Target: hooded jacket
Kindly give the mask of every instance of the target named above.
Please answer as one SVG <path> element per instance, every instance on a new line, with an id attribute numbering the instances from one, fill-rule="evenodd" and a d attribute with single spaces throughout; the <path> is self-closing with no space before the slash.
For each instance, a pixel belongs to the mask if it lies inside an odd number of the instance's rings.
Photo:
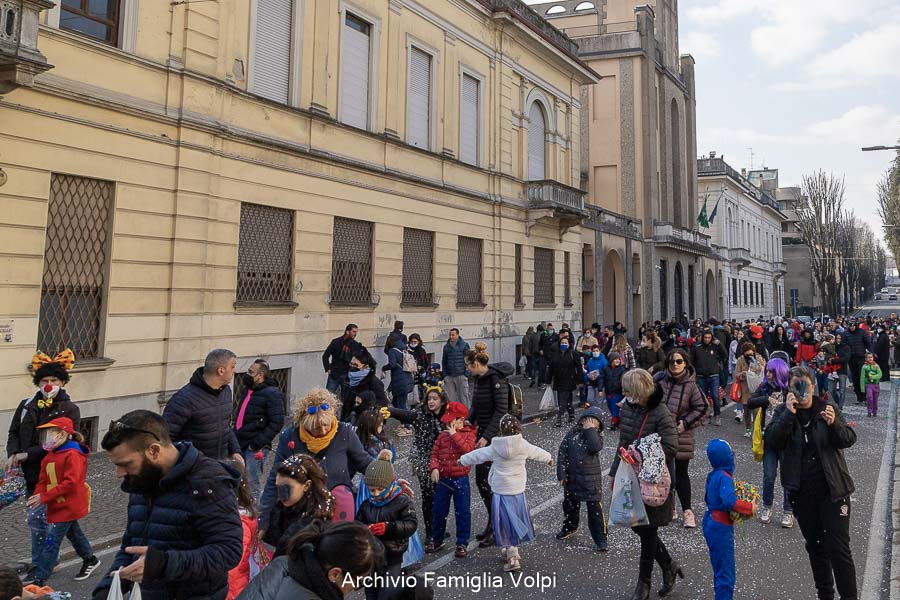
<path id="1" fill-rule="evenodd" d="M 270 446 L 274 438 L 284 426 L 285 418 L 285 399 L 276 381 L 271 378 L 266 378 L 263 382 L 249 390 L 250 398 L 243 397 L 240 401 L 234 416 L 235 424 L 235 431 L 241 452 L 247 450 L 254 452 Z M 247 406 L 243 416 L 242 427 L 237 430 L 237 422 L 240 416 L 241 408 L 246 400 Z"/>
<path id="2" fill-rule="evenodd" d="M 565 489 L 581 501 L 598 502 L 602 500 L 602 489 L 604 484 L 603 467 L 600 454 L 603 448 L 603 439 L 600 429 L 591 428 L 585 429 L 580 425 L 585 417 L 592 417 L 602 424 L 603 412 L 597 408 L 590 408 L 583 413 L 575 427 L 568 432 L 559 447 L 557 458 L 557 481 L 565 481 Z"/>
<path id="3" fill-rule="evenodd" d="M 208 457 L 217 460 L 224 460 L 235 454 L 240 452 L 240 446 L 230 423 L 233 405 L 233 394 L 230 386 L 226 385 L 218 389 L 211 388 L 203 378 L 203 368 L 199 367 L 193 374 L 189 383 L 174 394 L 166 404 L 163 414 L 173 441 L 184 441 L 191 442 L 195 448 Z"/>
<path id="4" fill-rule="evenodd" d="M 384 544 L 386 555 L 386 561 L 388 565 L 399 564 L 409 545 L 409 538 L 416 533 L 418 525 L 415 507 L 408 496 L 400 494 L 383 506 L 378 506 L 374 504 L 371 498 L 363 502 L 357 511 L 356 520 L 368 525 L 382 522 L 386 523 L 386 532 L 377 538 Z"/>
<path id="5" fill-rule="evenodd" d="M 580 355 L 570 347 L 564 353 L 561 349 L 551 360 L 549 369 L 550 377 L 549 382 L 553 390 L 560 391 L 573 391 L 583 379 L 584 372 L 581 363 Z"/>
<path id="6" fill-rule="evenodd" d="M 286 556 L 276 558 L 252 580 L 238 597 L 238 600 L 343 600 L 343 596 L 338 588 L 328 579 L 327 574 L 315 556 L 315 548 L 310 544 L 306 544 L 300 548 L 296 559 L 291 559 Z"/>
<path id="7" fill-rule="evenodd" d="M 499 362 L 488 366 L 488 371 L 483 375 L 474 379 L 474 387 L 470 412 L 467 420 L 478 428 L 478 438 L 483 438 L 490 442 L 494 436 L 498 434 L 500 419 L 509 412 L 509 391 L 506 379 L 514 373 L 514 368 L 509 363 Z"/>
<path id="8" fill-rule="evenodd" d="M 490 445 L 470 452 L 462 456 L 459 461 L 461 465 L 470 466 L 488 462 L 492 462 L 488 480 L 493 493 L 504 495 L 516 495 L 524 493 L 526 485 L 526 461 L 530 459 L 547 464 L 551 462 L 552 458 L 549 452 L 531 444 L 524 439 L 521 434 L 507 436 L 497 436 L 492 439 Z"/>
<path id="9" fill-rule="evenodd" d="M 599 385 L 604 368 L 609 364 L 606 358 L 601 352 L 597 358 L 591 356 L 587 361 L 586 367 L 584 370 L 584 382 L 589 385 L 596 388 L 600 386 Z M 592 380 L 589 376 L 592 371 L 597 371 L 597 378 Z"/>
<path id="10" fill-rule="evenodd" d="M 695 450 L 695 429 L 700 426 L 708 408 L 705 396 L 697 385 L 693 367 L 687 365 L 685 369 L 678 377 L 671 374 L 668 369 L 654 376 L 654 380 L 661 388 L 665 404 L 668 408 L 677 426 L 678 421 L 683 421 L 685 429 L 682 433 L 678 434 L 678 448 L 675 460 L 685 461 L 693 458 Z"/>
<path id="11" fill-rule="evenodd" d="M 600 376 L 598 382 L 598 387 L 605 393 L 607 397 L 622 395 L 622 378 L 627 368 L 621 363 L 615 368 L 611 364 L 607 364 L 600 372 Z"/>
<path id="12" fill-rule="evenodd" d="M 73 440 L 69 440 L 45 456 L 40 466 L 40 478 L 34 492 L 40 495 L 42 503 L 46 505 L 48 523 L 59 523 L 79 520 L 85 517 L 90 509 L 91 490 L 86 481 L 88 447 L 78 443 Z"/>
<path id="13" fill-rule="evenodd" d="M 850 349 L 852 358 L 864 359 L 866 352 L 872 351 L 872 342 L 871 337 L 866 331 L 857 326 L 855 331 L 847 330 L 843 335 L 843 341 Z"/>
<path id="14" fill-rule="evenodd" d="M 189 443 L 177 441 L 178 461 L 159 482 L 159 492 L 151 496 L 136 493 L 125 479 L 121 485 L 123 492 L 130 493 L 126 527 L 121 546 L 107 574 L 93 591 L 94 600 L 106 599 L 112 579 L 110 573 L 135 561 L 136 557 L 125 552 L 127 546 L 148 546 L 141 592 L 145 600 L 224 600 L 228 590 L 228 571 L 237 565 L 243 553 L 243 530 L 237 506 L 236 491 L 241 479 L 237 470 L 205 456 Z M 131 585 L 123 580 L 123 586 Z"/>
<path id="15" fill-rule="evenodd" d="M 799 365 L 802 362 L 810 362 L 815 359 L 818 352 L 818 345 L 815 340 L 812 331 L 807 330 L 803 332 L 800 343 L 798 344 L 794 359 L 795 364 Z"/>
<path id="16" fill-rule="evenodd" d="M 413 388 L 413 374 L 404 370 L 404 355 L 407 349 L 406 344 L 402 340 L 398 339 L 393 347 L 387 351 L 388 364 L 383 367 L 382 371 L 390 370 L 391 374 L 391 379 L 389 387 L 390 391 L 395 397 L 409 394 Z"/>
<path id="17" fill-rule="evenodd" d="M 443 373 L 445 377 L 458 376 L 466 375 L 465 356 L 466 352 L 470 349 L 469 344 L 459 335 L 455 346 L 448 340 L 444 345 L 441 364 Z"/>
<path id="18" fill-rule="evenodd" d="M 708 376 L 719 375 L 721 370 L 721 364 L 728 359 L 728 352 L 727 347 L 720 343 L 715 343 L 718 341 L 714 338 L 709 344 L 696 344 L 692 347 L 691 354 L 691 363 L 695 370 L 697 376 Z"/>
<path id="19" fill-rule="evenodd" d="M 441 432 L 435 442 L 431 454 L 429 466 L 429 471 L 438 470 L 441 478 L 467 477 L 472 467 L 461 466 L 456 463 L 461 456 L 475 449 L 475 429 L 467 423 L 453 435 L 446 431 Z"/>
<path id="20" fill-rule="evenodd" d="M 708 475 L 706 480 L 705 501 L 709 511 L 717 510 L 727 512 L 734 511 L 748 515 L 752 514 L 752 503 L 736 498 L 733 476 L 735 466 L 734 459 L 734 453 L 731 447 L 726 441 L 719 439 L 712 439 L 707 446 L 707 454 L 712 470 Z"/>

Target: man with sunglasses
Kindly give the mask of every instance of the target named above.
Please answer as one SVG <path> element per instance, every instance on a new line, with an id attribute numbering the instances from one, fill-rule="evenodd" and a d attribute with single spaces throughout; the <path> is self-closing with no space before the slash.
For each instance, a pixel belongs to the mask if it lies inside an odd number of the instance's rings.
<path id="1" fill-rule="evenodd" d="M 129 588 L 132 582 L 139 583 L 144 600 L 167 600 L 171 598 L 202 598 L 224 600 L 228 592 L 228 571 L 239 563 L 243 549 L 243 530 L 238 511 L 236 490 L 240 483 L 240 473 L 234 468 L 204 456 L 189 442 L 172 442 L 167 425 L 161 416 L 151 411 L 136 410 L 111 423 L 101 443 L 122 481 L 121 490 L 129 494 L 126 526 L 121 545 L 109 570 L 92 594 L 94 600 L 107 599 L 112 583 L 112 573 L 119 569 L 124 588 Z"/>

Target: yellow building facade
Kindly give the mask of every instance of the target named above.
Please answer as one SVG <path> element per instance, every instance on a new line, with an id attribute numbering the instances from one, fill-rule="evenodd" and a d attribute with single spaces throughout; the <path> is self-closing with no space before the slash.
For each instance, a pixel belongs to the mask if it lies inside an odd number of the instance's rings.
<path id="1" fill-rule="evenodd" d="M 291 396 L 325 382 L 320 353 L 349 321 L 360 325 L 360 341 L 377 351 L 397 318 L 406 322 L 405 333 L 419 332 L 438 361 L 450 327 L 458 327 L 467 341 L 487 340 L 493 359 L 514 361 L 524 329 L 543 320 L 581 325 L 581 229 L 586 214 L 579 186 L 581 85 L 597 81 L 570 40 L 517 0 L 220 0 L 214 3 L 117 0 L 105 14 L 91 14 L 89 2 L 72 1 L 41 12 L 36 48 L 49 64 L 41 68 L 0 46 L 0 181 L 0 244 L 4 275 L 0 281 L 0 427 L 4 427 L 19 400 L 34 393 L 27 367 L 36 348 L 51 353 L 70 345 L 79 359 L 68 388 L 96 437 L 111 419 L 133 408 L 157 408 L 179 387 L 213 347 L 226 347 L 239 354 L 238 371 L 265 356 Z"/>

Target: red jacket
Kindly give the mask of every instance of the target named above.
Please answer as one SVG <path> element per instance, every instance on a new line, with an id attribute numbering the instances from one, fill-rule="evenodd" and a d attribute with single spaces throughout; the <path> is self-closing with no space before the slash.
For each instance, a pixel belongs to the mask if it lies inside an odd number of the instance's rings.
<path id="1" fill-rule="evenodd" d="M 47 506 L 47 522 L 54 523 L 76 521 L 85 517 L 90 511 L 91 490 L 86 482 L 87 458 L 89 451 L 87 447 L 70 440 L 45 456 L 41 464 L 39 481 L 34 492 L 40 495 L 41 502 Z"/>
<path id="2" fill-rule="evenodd" d="M 475 444 L 476 431 L 474 427 L 467 423 L 452 437 L 447 431 L 442 431 L 438 436 L 433 447 L 429 467 L 429 472 L 437 468 L 441 478 L 448 478 L 467 477 L 472 467 L 456 465 L 458 460 L 462 455 L 474 450 Z"/>
<path id="3" fill-rule="evenodd" d="M 233 600 L 237 598 L 249 583 L 251 576 L 251 569 L 250 564 L 253 552 L 257 549 L 261 552 L 267 552 L 267 558 L 271 558 L 264 546 L 253 543 L 257 536 L 258 526 L 257 519 L 241 511 L 241 519 L 243 531 L 243 553 L 239 564 L 228 572 L 229 591 L 226 600 Z"/>
<path id="4" fill-rule="evenodd" d="M 810 344 L 801 342 L 797 345 L 797 350 L 795 356 L 795 364 L 799 365 L 803 361 L 810 362 L 815 359 L 818 352 L 819 346 L 817 343 Z"/>

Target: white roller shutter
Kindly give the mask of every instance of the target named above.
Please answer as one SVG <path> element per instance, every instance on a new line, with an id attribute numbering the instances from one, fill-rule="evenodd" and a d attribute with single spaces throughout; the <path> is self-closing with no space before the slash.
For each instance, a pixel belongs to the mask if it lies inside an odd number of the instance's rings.
<path id="1" fill-rule="evenodd" d="M 529 112 L 529 116 L 530 122 L 528 132 L 528 180 L 541 180 L 545 178 L 545 119 L 543 111 L 538 103 L 534 102 L 531 106 Z"/>
<path id="2" fill-rule="evenodd" d="M 293 13 L 292 8 L 293 0 L 257 0 L 257 6 L 255 23 L 254 52 L 252 68 L 252 92 L 274 101 L 285 103 L 289 102 L 291 45 Z"/>
<path id="3" fill-rule="evenodd" d="M 415 47 L 411 47 L 409 57 L 409 74 L 407 108 L 407 143 L 420 148 L 430 149 L 430 121 L 431 111 L 430 107 L 431 95 L 431 56 L 425 52 Z"/>
<path id="4" fill-rule="evenodd" d="M 479 145 L 479 81 L 473 77 L 464 74 L 462 77 L 461 92 L 460 121 L 460 160 L 469 164 L 477 165 Z"/>
<path id="5" fill-rule="evenodd" d="M 343 32 L 344 36 L 341 66 L 341 121 L 349 125 L 365 129 L 368 125 L 370 45 L 369 25 L 348 14 L 345 21 Z"/>

